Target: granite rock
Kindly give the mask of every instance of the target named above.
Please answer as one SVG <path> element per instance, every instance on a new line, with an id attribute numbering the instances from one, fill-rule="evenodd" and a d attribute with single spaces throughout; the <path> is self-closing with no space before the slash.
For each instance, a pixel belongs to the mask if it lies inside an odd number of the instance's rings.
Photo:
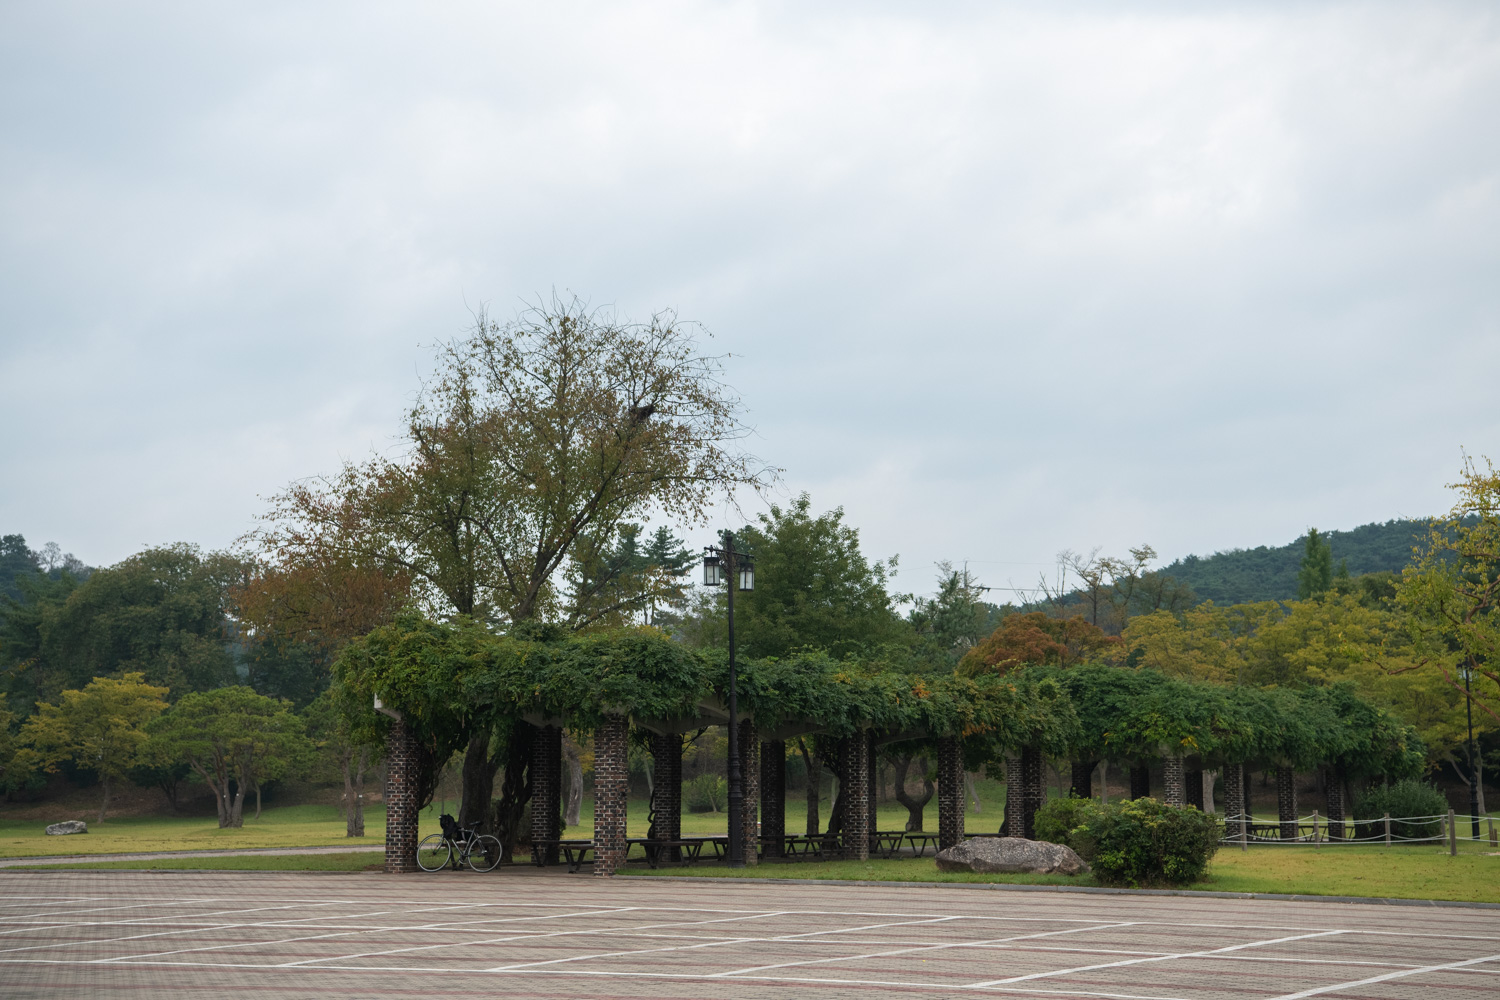
<path id="1" fill-rule="evenodd" d="M 1089 872 L 1089 866 L 1069 847 L 1047 842 L 1008 837 L 973 837 L 937 854 L 937 869 L 945 872 L 1062 874 L 1073 875 Z"/>

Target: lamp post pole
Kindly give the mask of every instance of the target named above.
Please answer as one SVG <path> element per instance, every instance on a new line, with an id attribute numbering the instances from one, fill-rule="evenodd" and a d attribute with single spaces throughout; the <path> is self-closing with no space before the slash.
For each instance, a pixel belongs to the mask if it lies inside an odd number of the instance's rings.
<path id="1" fill-rule="evenodd" d="M 1472 664 L 1464 668 L 1467 722 L 1468 726 L 1468 756 L 1469 760 L 1471 831 L 1472 838 L 1477 842 L 1480 837 L 1479 810 L 1479 784 L 1481 777 L 1476 750 L 1472 720 L 1472 705 L 1471 682 Z"/>
<path id="2" fill-rule="evenodd" d="M 734 596 L 739 584 L 733 533 L 726 530 L 723 534 L 723 554 L 725 562 L 727 593 L 728 673 L 728 705 L 729 727 L 728 758 L 728 782 L 729 868 L 741 868 L 745 867 L 743 810 L 744 803 L 740 756 L 737 703 L 737 682 L 734 622 Z"/>

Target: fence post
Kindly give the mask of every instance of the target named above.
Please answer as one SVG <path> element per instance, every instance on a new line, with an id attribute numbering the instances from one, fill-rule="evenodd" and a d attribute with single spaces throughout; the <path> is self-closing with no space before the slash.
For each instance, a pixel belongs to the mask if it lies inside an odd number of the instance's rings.
<path id="1" fill-rule="evenodd" d="M 1319 815 L 1318 811 L 1314 810 L 1312 816 L 1312 837 L 1314 849 L 1317 849 L 1320 845 L 1320 838 Z"/>
<path id="2" fill-rule="evenodd" d="M 1391 821 L 1389 813 L 1385 813 L 1384 816 L 1384 828 L 1385 842 L 1386 846 L 1391 846 Z"/>
<path id="3" fill-rule="evenodd" d="M 1497 838 L 1497 832 L 1493 818 L 1488 818 L 1487 821 L 1488 826 L 1489 842 L 1492 847 L 1500 846 L 1500 838 Z"/>
<path id="4" fill-rule="evenodd" d="M 1447 818 L 1449 849 L 1450 856 L 1456 856 L 1457 850 L 1455 811 L 1450 807 Z"/>
<path id="5" fill-rule="evenodd" d="M 1248 851 L 1248 841 L 1249 819 L 1247 817 L 1239 822 L 1239 838 L 1242 851 Z"/>

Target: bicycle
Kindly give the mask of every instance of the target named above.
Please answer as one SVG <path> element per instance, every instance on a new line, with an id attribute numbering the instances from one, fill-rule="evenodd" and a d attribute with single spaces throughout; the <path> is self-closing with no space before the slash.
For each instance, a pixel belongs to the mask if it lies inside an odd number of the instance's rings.
<path id="1" fill-rule="evenodd" d="M 466 863 L 475 872 L 489 872 L 499 865 L 501 857 L 501 844 L 497 837 L 477 833 L 477 822 L 461 829 L 452 816 L 444 813 L 440 818 L 443 832 L 425 837 L 417 847 L 416 856 L 418 867 L 425 872 L 437 872 L 449 866 L 459 869 Z"/>

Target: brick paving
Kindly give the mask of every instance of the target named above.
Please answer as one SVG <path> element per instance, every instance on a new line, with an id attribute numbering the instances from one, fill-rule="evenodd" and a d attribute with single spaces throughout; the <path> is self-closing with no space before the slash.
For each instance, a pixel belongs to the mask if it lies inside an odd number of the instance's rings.
<path id="1" fill-rule="evenodd" d="M 748 998 L 799 995 L 821 998 L 984 997 L 1236 1000 L 1500 998 L 1500 911 L 1237 899 L 1052 894 L 968 888 L 817 885 L 592 877 L 512 867 L 491 874 L 443 873 L 433 875 L 254 873 L 11 872 L 0 876 L 0 997 L 84 996 L 301 997 L 495 996 L 549 998 Z"/>

